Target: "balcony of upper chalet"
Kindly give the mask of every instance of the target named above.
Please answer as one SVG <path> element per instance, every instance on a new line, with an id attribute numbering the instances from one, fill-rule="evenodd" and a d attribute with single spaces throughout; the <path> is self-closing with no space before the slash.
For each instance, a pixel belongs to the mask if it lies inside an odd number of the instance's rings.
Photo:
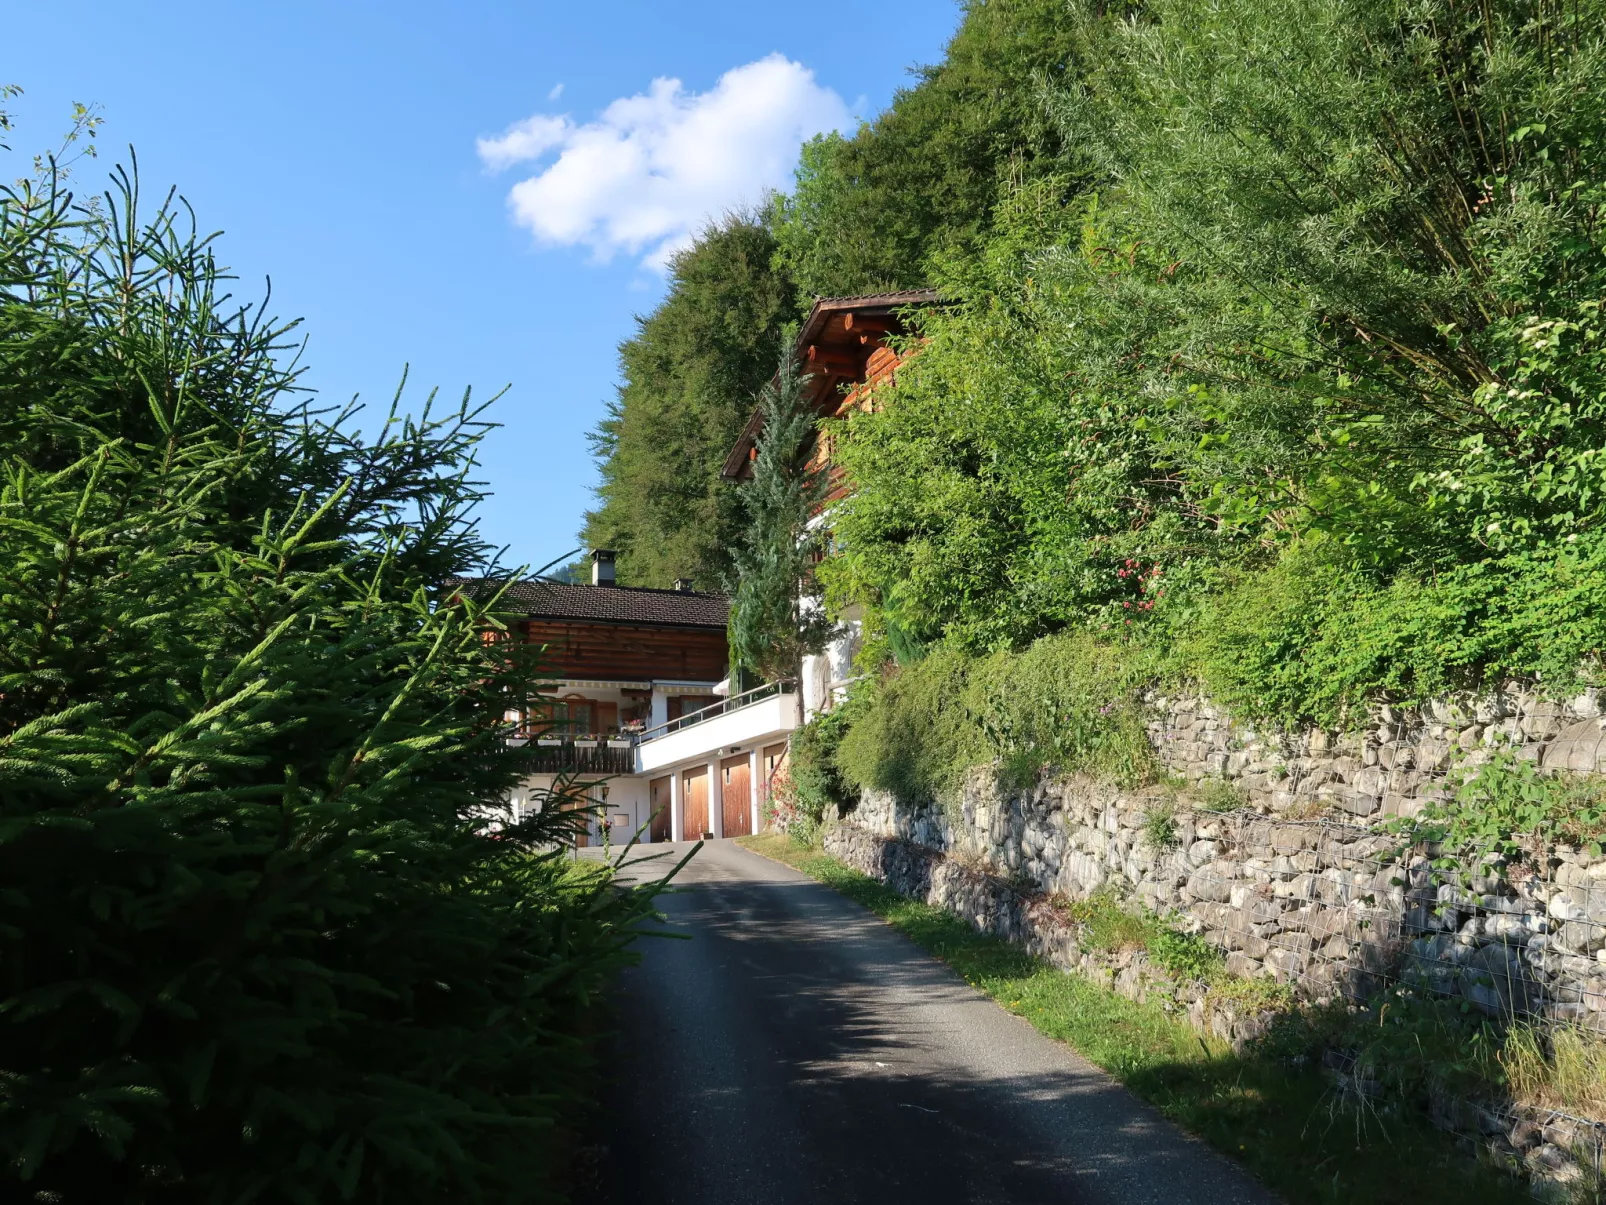
<path id="1" fill-rule="evenodd" d="M 939 303 L 935 290 L 912 290 L 901 292 L 817 300 L 797 338 L 793 352 L 801 372 L 808 375 L 805 397 L 820 421 L 810 464 L 830 474 L 831 488 L 826 504 L 845 494 L 847 485 L 834 461 L 838 425 L 856 410 L 874 409 L 876 386 L 890 379 L 902 361 L 890 341 L 910 331 L 908 320 L 913 311 Z M 736 480 L 750 478 L 763 425 L 761 409 L 755 409 L 720 470 L 725 478 Z"/>

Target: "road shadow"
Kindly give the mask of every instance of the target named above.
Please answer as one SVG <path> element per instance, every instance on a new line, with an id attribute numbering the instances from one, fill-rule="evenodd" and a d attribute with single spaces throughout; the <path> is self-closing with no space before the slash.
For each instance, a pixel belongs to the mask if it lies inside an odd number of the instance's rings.
<path id="1" fill-rule="evenodd" d="M 666 932 L 689 934 L 691 940 L 649 939 L 640 943 L 642 962 L 623 976 L 616 1002 L 621 1029 L 611 1054 L 593 1203 L 839 1203 L 1116 1202 L 1268 1202 L 1273 1197 L 1096 1071 L 1000 1009 L 878 919 L 817 883 L 743 881 L 714 873 L 660 898 Z"/>

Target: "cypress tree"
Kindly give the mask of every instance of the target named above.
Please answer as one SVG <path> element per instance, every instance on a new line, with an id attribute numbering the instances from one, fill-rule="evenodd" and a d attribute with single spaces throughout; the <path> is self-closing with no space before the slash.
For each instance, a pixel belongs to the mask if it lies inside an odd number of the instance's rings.
<path id="1" fill-rule="evenodd" d="M 821 652 L 835 629 L 820 603 L 814 568 L 829 539 L 821 511 L 829 489 L 828 475 L 808 461 L 816 439 L 816 421 L 802 394 L 805 382 L 789 352 L 759 395 L 763 424 L 752 477 L 741 493 L 748 523 L 732 554 L 737 571 L 728 626 L 732 663 L 772 679 L 798 676 L 804 655 Z"/>

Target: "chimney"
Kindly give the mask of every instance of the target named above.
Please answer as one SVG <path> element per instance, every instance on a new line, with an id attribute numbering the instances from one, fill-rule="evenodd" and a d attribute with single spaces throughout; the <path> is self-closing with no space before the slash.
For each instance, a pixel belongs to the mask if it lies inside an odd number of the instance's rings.
<path id="1" fill-rule="evenodd" d="M 678 592 L 682 592 L 689 593 L 694 592 L 694 584 L 691 578 L 676 578 L 673 583 L 673 589 Z"/>
<path id="2" fill-rule="evenodd" d="M 597 586 L 615 586 L 615 551 L 606 549 L 596 549 L 591 552 L 592 568 L 592 585 Z"/>

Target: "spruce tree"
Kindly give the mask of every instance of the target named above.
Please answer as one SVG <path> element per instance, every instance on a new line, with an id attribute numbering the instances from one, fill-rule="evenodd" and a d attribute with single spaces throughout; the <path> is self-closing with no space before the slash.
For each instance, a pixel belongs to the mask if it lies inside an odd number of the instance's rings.
<path id="1" fill-rule="evenodd" d="M 390 420 L 367 438 L 299 393 L 283 327 L 224 293 L 227 279 L 173 197 L 142 219 L 135 179 L 121 174 L 96 205 L 80 205 L 51 177 L 0 191 L 0 1145 L 8 1198 L 57 1202 L 518 1201 L 548 1197 L 563 1120 L 585 1093 L 593 995 L 619 960 L 643 903 L 546 851 L 574 816 L 555 806 L 492 837 L 486 819 L 527 771 L 526 753 L 503 740 L 508 702 L 530 691 L 534 668 L 520 647 L 499 639 L 495 604 L 454 597 L 446 577 L 488 567 L 474 523 L 473 451 L 489 424 L 471 402 Z"/>

